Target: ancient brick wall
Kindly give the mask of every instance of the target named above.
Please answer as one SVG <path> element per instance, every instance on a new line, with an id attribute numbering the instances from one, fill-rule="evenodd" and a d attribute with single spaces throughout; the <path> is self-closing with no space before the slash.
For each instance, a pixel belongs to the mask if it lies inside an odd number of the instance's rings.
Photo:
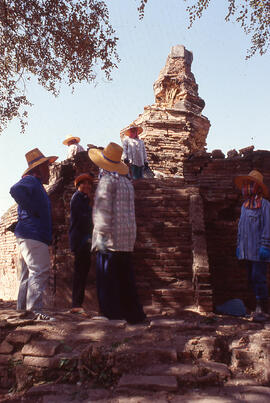
<path id="1" fill-rule="evenodd" d="M 179 308 L 195 303 L 210 311 L 212 305 L 212 290 L 214 297 L 214 304 L 220 303 L 230 298 L 242 298 L 250 307 L 254 303 L 252 293 L 248 290 L 245 266 L 237 261 L 235 255 L 237 228 L 241 204 L 241 196 L 238 190 L 234 188 L 233 180 L 234 174 L 245 174 L 255 168 L 263 173 L 266 183 L 270 188 L 270 151 L 257 151 L 243 157 L 223 158 L 216 159 L 210 154 L 189 159 L 184 163 L 184 178 L 147 179 L 135 182 L 136 208 L 138 232 L 134 255 L 134 264 L 140 297 L 145 304 L 175 312 Z M 70 198 L 74 191 L 73 178 L 81 172 L 92 171 L 97 178 L 97 169 L 84 152 L 72 159 L 56 165 L 52 169 L 52 183 L 48 189 L 52 203 L 54 232 L 53 244 L 51 248 L 52 263 L 50 277 L 50 303 L 57 307 L 66 307 L 70 306 L 73 263 L 73 258 L 68 245 L 69 207 Z M 2 218 L 0 226 L 0 299 L 15 299 L 17 290 L 16 243 L 13 234 L 5 229 L 16 219 L 16 208 L 12 207 Z M 93 263 L 88 282 L 86 298 L 86 306 L 97 307 L 95 284 L 95 264 L 93 256 Z"/>
<path id="2" fill-rule="evenodd" d="M 17 275 L 18 266 L 17 262 L 18 258 L 17 247 L 16 239 L 13 233 L 7 229 L 13 222 L 17 221 L 17 206 L 12 206 L 2 217 L 0 223 L 0 299 L 7 300 L 11 300 L 16 299 L 17 293 L 17 284 L 18 286 Z"/>
<path id="3" fill-rule="evenodd" d="M 143 180 L 135 182 L 135 199 L 137 226 L 137 238 L 134 255 L 134 265 L 140 298 L 144 304 L 172 312 L 177 312 L 184 307 L 194 304 L 194 294 L 192 264 L 192 228 L 189 211 L 190 195 L 194 193 L 193 187 L 184 187 L 184 180 L 180 178 L 166 178 L 162 179 Z M 75 190 L 73 183 L 74 177 L 80 173 L 91 171 L 97 179 L 97 169 L 90 160 L 86 153 L 80 153 L 75 158 L 53 166 L 51 172 L 52 178 L 48 190 L 52 204 L 53 226 L 53 243 L 51 247 L 51 257 L 50 288 L 47 294 L 47 305 L 59 308 L 68 308 L 71 303 L 71 295 L 73 264 L 73 256 L 69 249 L 68 234 L 70 212 L 69 206 L 71 197 Z M 17 282 L 15 266 L 16 253 L 12 253 L 13 258 L 12 267 L 6 266 L 5 261 L 1 261 L 2 281 L 3 286 L 9 281 L 13 286 L 12 292 L 7 295 L 0 290 L 0 298 L 11 299 L 16 298 L 16 291 L 14 286 Z M 97 308 L 95 277 L 95 259 L 93 254 L 92 267 L 89 276 L 85 303 L 88 307 Z M 13 235 L 2 230 L 14 217 L 8 221 L 4 216 L 1 226 L 2 233 L 1 240 L 3 245 L 9 244 L 9 248 L 16 248 Z"/>
<path id="4" fill-rule="evenodd" d="M 253 294 L 248 290 L 246 266 L 237 260 L 235 255 L 238 223 L 242 201 L 240 192 L 235 188 L 233 180 L 235 175 L 247 174 L 253 169 L 258 169 L 264 176 L 264 181 L 270 189 L 270 151 L 257 151 L 251 152 L 244 156 L 237 155 L 233 158 L 213 158 L 211 154 L 205 154 L 205 156 L 195 157 L 185 162 L 184 173 L 186 183 L 198 186 L 204 203 L 204 211 L 207 246 L 213 291 L 214 304 L 219 304 L 231 298 L 242 298 L 249 307 L 254 307 L 254 301 Z"/>

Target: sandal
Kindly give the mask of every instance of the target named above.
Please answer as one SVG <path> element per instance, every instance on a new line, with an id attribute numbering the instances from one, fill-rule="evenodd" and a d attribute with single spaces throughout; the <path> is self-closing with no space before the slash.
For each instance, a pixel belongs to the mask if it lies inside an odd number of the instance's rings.
<path id="1" fill-rule="evenodd" d="M 72 308 L 69 312 L 74 314 L 78 314 L 83 316 L 88 317 L 88 315 L 83 308 L 79 307 L 76 307 Z"/>

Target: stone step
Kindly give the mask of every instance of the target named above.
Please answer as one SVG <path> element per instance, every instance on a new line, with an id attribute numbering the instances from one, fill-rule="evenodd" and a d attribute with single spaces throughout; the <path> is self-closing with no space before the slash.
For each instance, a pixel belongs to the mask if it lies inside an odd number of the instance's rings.
<path id="1" fill-rule="evenodd" d="M 177 377 L 178 381 L 186 385 L 197 384 L 195 385 L 216 384 L 222 384 L 226 381 L 231 378 L 231 373 L 229 369 L 225 364 L 212 361 L 199 360 L 197 363 L 183 364 L 177 363 L 173 364 L 169 364 L 157 365 L 150 367 L 144 369 L 143 374 L 150 376 L 173 376 Z"/>
<path id="2" fill-rule="evenodd" d="M 120 379 L 118 385 L 117 384 L 118 389 L 134 388 L 136 389 L 138 388 L 146 390 L 160 391 L 161 390 L 166 391 L 170 391 L 172 392 L 177 391 L 178 387 L 177 380 L 175 376 L 150 376 L 144 375 L 146 376 L 136 375 L 123 375 Z"/>

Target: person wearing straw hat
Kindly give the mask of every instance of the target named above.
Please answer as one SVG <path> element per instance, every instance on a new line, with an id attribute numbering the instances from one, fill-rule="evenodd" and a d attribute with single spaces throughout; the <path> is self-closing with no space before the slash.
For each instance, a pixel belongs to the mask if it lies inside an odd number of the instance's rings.
<path id="1" fill-rule="evenodd" d="M 91 192 L 93 181 L 93 176 L 87 173 L 83 173 L 76 177 L 74 183 L 76 190 L 71 199 L 70 206 L 71 211 L 70 220 L 69 238 L 71 251 L 74 253 L 74 270 L 73 277 L 72 300 L 72 306 L 71 313 L 80 314 L 86 316 L 87 315 L 82 306 L 84 300 L 85 288 L 88 274 L 91 264 L 91 245 L 92 231 L 93 227 L 92 222 Z"/>
<path id="2" fill-rule="evenodd" d="M 22 259 L 21 263 L 22 265 L 17 303 L 17 309 L 32 311 L 35 313 L 35 319 L 44 320 L 52 320 L 54 319 L 42 312 L 43 304 L 43 294 L 48 284 L 50 263 L 49 246 L 52 240 L 52 230 L 51 207 L 49 198 L 42 184 L 48 184 L 49 178 L 49 165 L 59 158 L 55 156 L 45 157 L 37 147 L 27 153 L 26 156 L 28 167 L 23 174 L 21 180 L 11 187 L 10 194 L 14 198 L 18 205 L 18 222 L 15 229 L 15 233 Z"/>
<path id="3" fill-rule="evenodd" d="M 63 144 L 68 146 L 67 160 L 68 159 L 74 157 L 77 153 L 85 151 L 83 147 L 78 143 L 80 143 L 80 139 L 81 138 L 70 135 L 69 134 L 63 142 Z"/>
<path id="4" fill-rule="evenodd" d="M 124 319 L 131 323 L 137 323 L 145 320 L 145 315 L 138 299 L 132 265 L 132 254 L 134 247 L 136 236 L 136 227 L 134 201 L 134 190 L 131 181 L 127 178 L 128 168 L 126 164 L 120 161 L 123 151 L 122 147 L 115 143 L 111 143 L 102 150 L 94 149 L 89 149 L 89 157 L 100 169 L 100 177 L 95 195 L 93 211 L 93 219 L 94 227 L 92 241 L 92 250 L 97 250 L 97 291 L 100 310 L 103 315 L 110 319 Z"/>
<path id="5" fill-rule="evenodd" d="M 267 263 L 270 262 L 270 202 L 265 198 L 269 196 L 268 188 L 263 181 L 263 176 L 258 170 L 253 170 L 247 175 L 235 176 L 235 184 L 242 192 L 244 198 L 244 202 L 241 209 L 241 214 L 238 226 L 238 234 L 236 255 L 239 260 L 245 260 L 247 263 L 249 282 L 252 288 L 256 298 L 256 308 L 253 319 L 256 321 L 261 321 L 265 320 L 265 316 L 268 312 L 268 298 L 267 275 Z"/>
<path id="6" fill-rule="evenodd" d="M 143 177 L 143 171 L 144 167 L 148 167 L 147 156 L 143 140 L 139 139 L 138 134 L 142 133 L 143 129 L 135 124 L 130 125 L 124 132 L 125 137 L 123 141 L 123 157 L 125 163 L 130 164 L 131 174 L 133 179 L 138 179 Z"/>

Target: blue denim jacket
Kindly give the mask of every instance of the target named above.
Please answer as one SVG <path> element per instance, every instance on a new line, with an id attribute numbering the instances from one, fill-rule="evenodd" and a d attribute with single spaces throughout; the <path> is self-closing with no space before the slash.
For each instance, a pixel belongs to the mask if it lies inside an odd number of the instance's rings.
<path id="1" fill-rule="evenodd" d="M 18 205 L 18 222 L 15 229 L 15 235 L 20 238 L 37 240 L 50 246 L 52 239 L 52 230 L 51 207 L 49 198 L 40 180 L 34 176 L 30 175 L 27 175 L 10 188 L 10 195 L 14 198 Z"/>
<path id="2" fill-rule="evenodd" d="M 70 205 L 71 209 L 70 224 L 69 235 L 70 247 L 73 252 L 79 251 L 81 247 L 83 247 L 88 240 L 92 238 L 92 232 L 93 228 L 92 219 L 92 209 L 90 205 L 90 201 L 87 195 L 77 190 L 72 196 Z"/>

